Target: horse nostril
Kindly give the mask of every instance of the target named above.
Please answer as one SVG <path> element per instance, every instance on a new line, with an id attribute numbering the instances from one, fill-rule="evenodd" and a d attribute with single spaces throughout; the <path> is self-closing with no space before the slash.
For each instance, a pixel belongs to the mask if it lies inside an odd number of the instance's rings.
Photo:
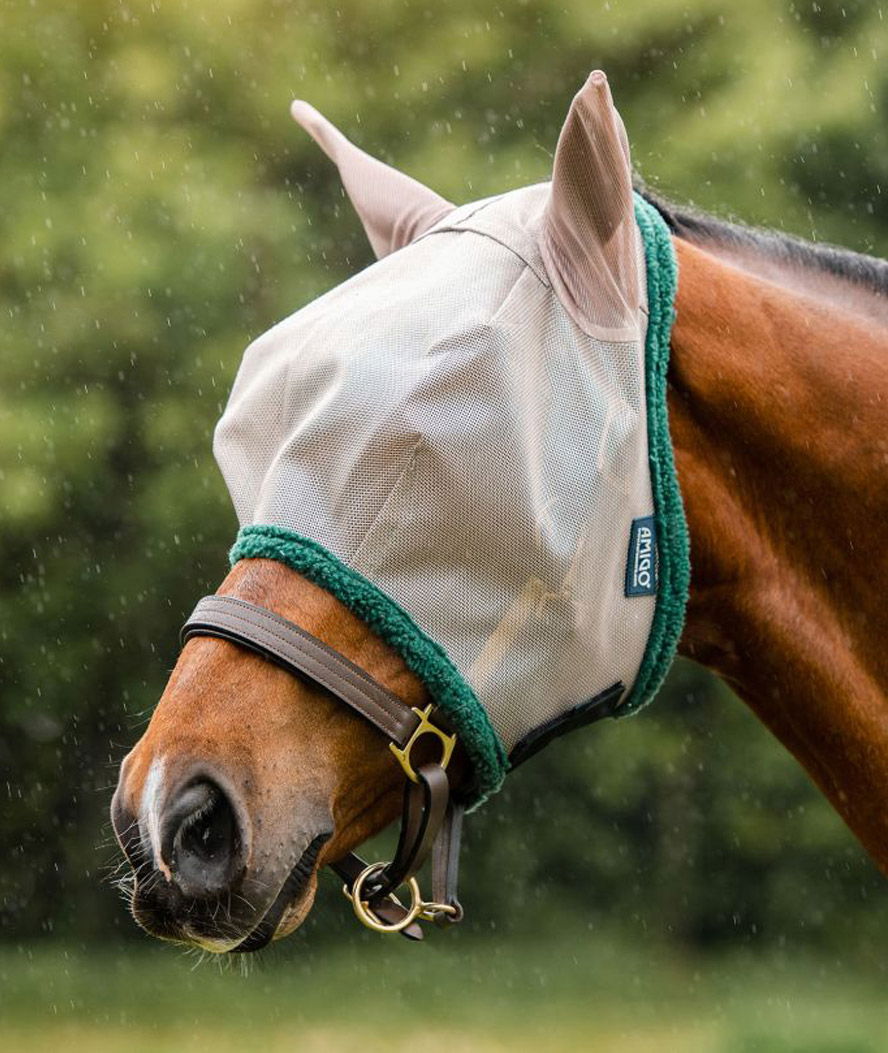
<path id="1" fill-rule="evenodd" d="M 207 779 L 186 786 L 167 807 L 161 826 L 161 856 L 170 868 L 172 879 L 184 894 L 197 898 L 216 894 L 229 887 L 238 868 L 241 855 L 241 839 L 234 810 L 228 798 L 218 785 Z"/>

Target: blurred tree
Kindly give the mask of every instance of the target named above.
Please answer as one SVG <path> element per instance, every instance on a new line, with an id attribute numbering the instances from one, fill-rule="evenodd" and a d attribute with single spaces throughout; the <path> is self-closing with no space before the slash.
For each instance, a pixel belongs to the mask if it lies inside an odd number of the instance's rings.
<path id="1" fill-rule="evenodd" d="M 114 850 L 99 845 L 118 761 L 148 715 L 175 655 L 177 626 L 196 598 L 220 580 L 236 523 L 210 454 L 210 435 L 248 339 L 371 259 L 330 166 L 285 115 L 291 96 L 307 96 L 358 140 L 459 202 L 545 178 L 568 100 L 592 66 L 608 70 L 643 176 L 678 196 L 746 218 L 885 254 L 888 95 L 883 11 L 865 0 L 753 1 L 729 10 L 717 0 L 638 0 L 631 4 L 536 0 L 487 8 L 462 0 L 434 7 L 411 0 L 343 0 L 337 5 L 229 0 L 180 4 L 3 0 L 0 42 L 0 187 L 0 296 L 5 318 L 0 359 L 0 469 L 4 556 L 0 573 L 1 772 L 0 934 L 20 936 L 47 929 L 96 934 L 127 920 L 100 877 Z M 708 941 L 741 931 L 845 938 L 859 920 L 886 909 L 888 890 L 794 763 L 710 677 L 684 664 L 649 714 L 560 743 L 527 767 L 471 824 L 466 884 L 476 917 L 503 923 L 524 905 L 531 926 L 550 914 L 588 925 L 619 917 L 631 928 Z"/>

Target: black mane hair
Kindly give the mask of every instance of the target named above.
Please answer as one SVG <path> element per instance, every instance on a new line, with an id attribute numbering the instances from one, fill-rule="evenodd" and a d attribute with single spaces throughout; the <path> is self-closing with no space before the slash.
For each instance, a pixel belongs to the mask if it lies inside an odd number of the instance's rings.
<path id="1" fill-rule="evenodd" d="M 692 243 L 703 244 L 708 243 L 753 250 L 774 260 L 833 275 L 882 295 L 888 295 L 888 262 L 877 258 L 825 243 L 813 243 L 794 235 L 772 230 L 753 227 L 722 219 L 687 206 L 677 205 L 661 197 L 639 182 L 635 188 L 660 214 L 673 234 Z"/>

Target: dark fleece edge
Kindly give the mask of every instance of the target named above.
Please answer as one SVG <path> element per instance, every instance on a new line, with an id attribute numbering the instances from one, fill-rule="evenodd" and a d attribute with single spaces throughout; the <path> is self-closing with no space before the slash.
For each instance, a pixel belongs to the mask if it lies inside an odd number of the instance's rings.
<path id="1" fill-rule="evenodd" d="M 636 680 L 628 698 L 614 715 L 623 716 L 635 712 L 655 696 L 673 660 L 684 623 L 690 581 L 690 547 L 686 519 L 675 467 L 669 427 L 666 393 L 671 330 L 674 317 L 678 275 L 677 261 L 668 228 L 656 209 L 639 195 L 635 193 L 635 212 L 645 249 L 649 318 L 645 348 L 649 459 L 658 545 L 658 589 L 655 610 L 648 642 Z"/>

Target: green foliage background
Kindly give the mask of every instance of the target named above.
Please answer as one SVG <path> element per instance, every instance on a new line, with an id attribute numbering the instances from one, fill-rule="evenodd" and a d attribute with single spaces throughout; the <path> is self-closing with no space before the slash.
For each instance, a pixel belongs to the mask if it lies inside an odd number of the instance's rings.
<path id="1" fill-rule="evenodd" d="M 133 929 L 102 875 L 114 856 L 105 815 L 119 760 L 138 735 L 175 658 L 177 627 L 194 600 L 221 580 L 236 523 L 210 454 L 210 437 L 246 343 L 279 319 L 370 261 L 370 252 L 328 162 L 286 116 L 291 96 L 307 97 L 365 146 L 460 202 L 545 178 L 568 100 L 594 66 L 607 70 L 643 177 L 679 199 L 885 256 L 888 243 L 886 10 L 867 0 L 750 0 L 739 6 L 708 0 L 525 0 L 513 3 L 338 0 L 337 4 L 248 0 L 134 3 L 1 0 L 0 5 L 0 493 L 3 556 L 0 577 L 0 937 L 17 940 L 52 931 L 91 939 Z M 699 670 L 680 663 L 657 704 L 635 720 L 592 729 L 543 753 L 469 824 L 464 883 L 475 930 L 575 932 L 617 922 L 631 935 L 708 945 L 723 940 L 806 941 L 875 953 L 888 929 L 888 887 L 794 762 L 725 689 Z M 316 932 L 344 914 L 338 896 L 322 896 Z"/>

